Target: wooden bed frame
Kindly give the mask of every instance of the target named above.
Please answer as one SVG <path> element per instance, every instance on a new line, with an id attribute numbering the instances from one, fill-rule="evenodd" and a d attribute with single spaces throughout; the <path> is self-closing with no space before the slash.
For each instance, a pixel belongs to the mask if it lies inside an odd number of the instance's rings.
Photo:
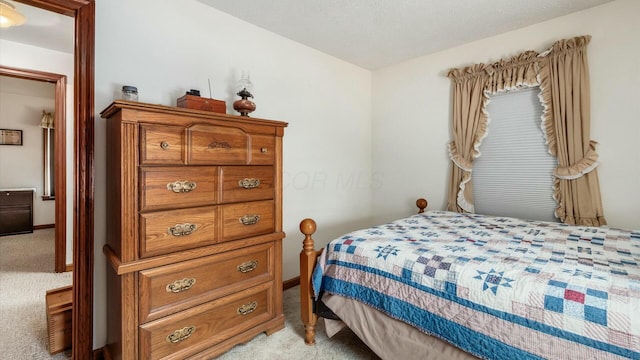
<path id="1" fill-rule="evenodd" d="M 315 250 L 315 245 L 312 236 L 315 232 L 317 227 L 316 223 L 313 219 L 307 218 L 300 222 L 300 230 L 305 236 L 302 250 L 300 254 L 300 296 L 301 316 L 305 329 L 305 344 L 310 345 L 315 345 L 315 340 L 316 326 L 318 317 L 315 311 L 315 303 L 314 294 L 311 282 L 312 274 L 318 258 L 324 249 Z M 420 198 L 416 201 L 416 205 L 419 209 L 418 213 L 423 213 L 428 204 L 427 200 Z"/>

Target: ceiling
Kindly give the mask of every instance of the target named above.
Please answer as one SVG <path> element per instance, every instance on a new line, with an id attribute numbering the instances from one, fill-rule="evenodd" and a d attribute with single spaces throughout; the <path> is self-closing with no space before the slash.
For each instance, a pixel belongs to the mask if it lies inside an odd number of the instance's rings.
<path id="1" fill-rule="evenodd" d="M 63 52 L 73 54 L 74 50 L 74 18 L 72 17 L 59 14 L 13 1 L 7 1 L 11 4 L 15 6 L 16 10 L 23 14 L 27 19 L 24 25 L 7 28 L 0 28 L 0 39 L 16 42 Z"/>
<path id="2" fill-rule="evenodd" d="M 205 4 L 267 30 L 364 68 L 372 70 L 537 23 L 608 2 L 613 0 L 284 0 L 266 1 L 244 0 L 197 0 Z"/>
<path id="3" fill-rule="evenodd" d="M 244 0 L 196 0 L 202 3 L 250 23 L 353 64 L 372 70 L 526 26 L 612 1 L 608 0 L 284 0 L 266 1 Z M 74 22 L 73 18 L 43 10 L 12 1 L 16 8 L 28 18 L 23 26 L 0 29 L 0 39 L 13 41 L 73 54 L 73 40 Z"/>

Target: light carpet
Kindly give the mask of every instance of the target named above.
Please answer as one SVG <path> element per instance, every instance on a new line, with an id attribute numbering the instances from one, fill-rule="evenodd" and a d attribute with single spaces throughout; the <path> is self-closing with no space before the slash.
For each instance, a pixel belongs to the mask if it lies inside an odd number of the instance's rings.
<path id="1" fill-rule="evenodd" d="M 51 356 L 48 351 L 48 335 L 47 330 L 45 296 L 48 290 L 72 284 L 72 273 L 54 273 L 54 229 L 41 229 L 29 234 L 6 236 L 0 237 L 0 320 L 0 358 L 16 360 L 69 359 L 69 354 L 62 353 Z"/>

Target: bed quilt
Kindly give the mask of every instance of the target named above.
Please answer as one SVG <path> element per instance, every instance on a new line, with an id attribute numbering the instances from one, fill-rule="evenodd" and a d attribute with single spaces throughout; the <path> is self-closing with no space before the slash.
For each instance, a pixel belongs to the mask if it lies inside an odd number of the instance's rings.
<path id="1" fill-rule="evenodd" d="M 424 332 L 441 338 L 476 356 L 487 359 L 640 359 L 640 232 L 601 227 L 569 226 L 564 224 L 440 211 L 431 211 L 387 224 L 350 233 L 329 243 L 314 272 L 313 284 L 317 294 L 324 291 L 360 301 L 414 326 Z"/>

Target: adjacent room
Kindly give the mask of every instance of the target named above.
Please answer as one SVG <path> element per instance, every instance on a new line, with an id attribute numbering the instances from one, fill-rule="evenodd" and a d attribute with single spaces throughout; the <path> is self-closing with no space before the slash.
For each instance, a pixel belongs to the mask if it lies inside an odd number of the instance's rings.
<path id="1" fill-rule="evenodd" d="M 640 41 L 640 2 L 633 0 L 325 1 L 169 0 L 0 0 L 1 15 L 20 13 L 14 26 L 0 28 L 0 231 L 12 230 L 0 238 L 0 308 L 4 319 L 21 307 L 31 315 L 18 332 L 10 320 L 2 323 L 2 352 L 16 359 L 80 358 L 111 359 L 211 358 L 230 359 L 381 359 L 640 358 L 640 325 L 640 152 L 634 147 L 640 135 Z M 49 322 L 46 292 L 67 287 L 69 300 L 60 305 L 73 320 Z M 32 295 L 8 295 L 26 284 L 45 283 Z M 51 331 L 67 335 L 61 349 L 52 348 Z M 28 212 L 5 199 L 19 195 L 28 200 Z M 8 252 L 20 244 L 22 255 Z"/>

